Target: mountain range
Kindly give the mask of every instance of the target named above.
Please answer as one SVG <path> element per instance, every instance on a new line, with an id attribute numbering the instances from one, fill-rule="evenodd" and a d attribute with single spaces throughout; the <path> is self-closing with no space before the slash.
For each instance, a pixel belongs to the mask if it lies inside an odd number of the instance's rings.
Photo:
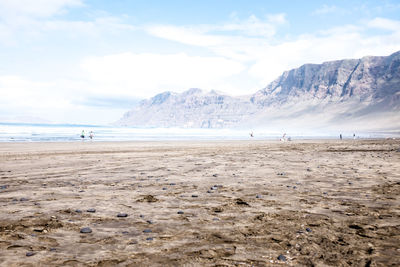
<path id="1" fill-rule="evenodd" d="M 400 131 L 400 51 L 388 56 L 367 56 L 360 59 L 348 59 L 326 62 L 319 64 L 305 64 L 298 68 L 286 71 L 282 75 L 262 89 L 251 95 L 236 97 L 215 91 L 206 92 L 200 89 L 190 89 L 182 93 L 166 92 L 142 101 L 126 114 L 115 124 L 121 126 L 150 127 L 230 128 L 256 128 L 274 130 L 294 130 L 298 131 L 321 130 L 366 131 Z"/>

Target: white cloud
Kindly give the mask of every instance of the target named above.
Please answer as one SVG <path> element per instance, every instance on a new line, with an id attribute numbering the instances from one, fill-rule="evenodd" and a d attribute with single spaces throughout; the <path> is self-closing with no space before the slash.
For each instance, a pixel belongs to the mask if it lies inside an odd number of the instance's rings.
<path id="1" fill-rule="evenodd" d="M 170 90 L 177 91 L 183 91 L 193 87 L 197 87 L 207 89 L 218 89 L 213 86 L 220 85 L 231 77 L 240 73 L 245 67 L 240 63 L 220 57 L 210 57 L 190 56 L 184 53 L 163 55 L 159 54 L 143 54 L 123 53 L 99 57 L 93 57 L 87 58 L 82 62 L 81 67 L 89 78 L 92 85 L 92 91 L 104 94 L 110 93 L 115 94 L 121 94 L 145 97 L 149 97 L 162 91 Z"/>
<path id="2" fill-rule="evenodd" d="M 82 0 L 34 0 L 36 1 L 28 0 L 0 0 L 0 17 L 4 19 L 12 19 L 16 17 L 33 17 L 38 18 L 45 17 L 49 17 L 65 12 L 65 8 L 70 7 L 76 7 L 83 6 Z"/>
<path id="3" fill-rule="evenodd" d="M 392 19 L 380 18 L 376 18 L 368 22 L 368 27 L 378 29 L 392 31 L 400 32 L 400 21 L 390 20 Z"/>
<path id="4" fill-rule="evenodd" d="M 272 24 L 266 24 L 271 26 L 271 30 L 268 34 L 268 27 L 259 27 L 257 19 L 253 16 L 241 24 L 237 23 L 210 26 L 206 27 L 203 24 L 200 28 L 192 27 L 180 27 L 168 26 L 168 30 L 161 34 L 162 30 L 156 33 L 150 30 L 149 34 L 162 38 L 191 45 L 200 46 L 212 52 L 217 56 L 222 56 L 247 66 L 247 76 L 258 79 L 260 88 L 279 76 L 282 72 L 306 63 L 321 63 L 325 61 L 347 58 L 357 58 L 367 55 L 387 55 L 400 49 L 400 21 L 378 18 L 371 20 L 366 23 L 360 23 L 331 28 L 311 34 L 302 35 L 279 42 L 272 38 L 274 34 Z M 285 15 L 278 15 L 271 21 L 286 23 Z M 371 33 L 367 32 L 374 28 L 384 29 L 389 32 Z M 235 35 L 231 33 L 238 30 L 252 33 Z M 243 92 L 247 92 L 249 87 L 254 88 L 254 84 L 249 84 L 247 88 L 243 88 Z M 215 28 L 223 32 L 216 33 Z M 177 34 L 170 35 L 171 31 Z M 192 37 L 194 33 L 196 38 Z"/>

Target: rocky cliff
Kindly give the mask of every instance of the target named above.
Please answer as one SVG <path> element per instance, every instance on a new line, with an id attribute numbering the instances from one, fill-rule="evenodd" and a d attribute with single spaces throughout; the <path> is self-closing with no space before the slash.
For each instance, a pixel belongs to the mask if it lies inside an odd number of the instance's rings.
<path id="1" fill-rule="evenodd" d="M 306 64 L 298 68 L 286 71 L 279 77 L 265 88 L 250 96 L 242 97 L 234 97 L 213 91 L 205 92 L 199 89 L 192 89 L 180 94 L 169 92 L 163 93 L 142 102 L 132 110 L 125 114 L 118 124 L 123 126 L 186 127 L 218 128 L 227 127 L 253 127 L 276 128 L 289 126 L 294 128 L 299 127 L 317 128 L 342 127 L 348 126 L 369 129 L 400 129 L 400 51 L 389 56 L 383 57 L 374 57 L 370 56 L 359 59 L 349 59 L 327 62 L 320 64 Z"/>

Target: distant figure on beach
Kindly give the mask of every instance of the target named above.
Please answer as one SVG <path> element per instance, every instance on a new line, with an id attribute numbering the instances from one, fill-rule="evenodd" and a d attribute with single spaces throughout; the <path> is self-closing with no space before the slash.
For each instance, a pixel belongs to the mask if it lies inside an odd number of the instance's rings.
<path id="1" fill-rule="evenodd" d="M 94 135 L 93 131 L 90 131 L 89 136 L 90 139 L 93 139 Z"/>
<path id="2" fill-rule="evenodd" d="M 342 134 L 340 134 L 340 140 L 342 140 Z"/>
<path id="3" fill-rule="evenodd" d="M 355 133 L 353 133 L 353 134 L 353 138 L 355 141 L 356 137 Z"/>
<path id="4" fill-rule="evenodd" d="M 284 133 L 282 137 L 281 139 L 280 137 L 280 141 L 286 141 L 286 133 Z"/>
<path id="5" fill-rule="evenodd" d="M 250 135 L 250 137 L 254 137 L 253 132 L 251 132 Z"/>
<path id="6" fill-rule="evenodd" d="M 80 136 L 82 139 L 83 141 L 85 137 L 85 133 L 83 129 Z"/>

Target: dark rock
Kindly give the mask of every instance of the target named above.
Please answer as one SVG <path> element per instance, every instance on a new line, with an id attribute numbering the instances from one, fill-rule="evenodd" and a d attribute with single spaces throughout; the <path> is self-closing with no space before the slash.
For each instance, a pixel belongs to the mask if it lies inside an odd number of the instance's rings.
<path id="1" fill-rule="evenodd" d="M 196 198 L 199 196 L 195 194 L 194 194 L 192 195 L 191 196 L 191 197 Z"/>
<path id="2" fill-rule="evenodd" d="M 77 213 L 82 213 L 82 210 L 78 209 L 74 211 Z"/>
<path id="3" fill-rule="evenodd" d="M 215 177 L 219 176 L 216 174 L 211 175 L 214 177 Z"/>
<path id="4" fill-rule="evenodd" d="M 149 224 L 153 224 L 153 221 L 149 220 L 145 221 Z"/>
<path id="5" fill-rule="evenodd" d="M 145 239 L 148 241 L 152 241 L 153 239 L 153 237 L 149 237 Z"/>
<path id="6" fill-rule="evenodd" d="M 140 214 L 139 216 L 140 218 L 144 218 L 144 215 Z"/>
<path id="7" fill-rule="evenodd" d="M 241 205 L 250 206 L 248 203 L 239 198 L 235 200 L 236 204 Z"/>
<path id="8" fill-rule="evenodd" d="M 281 261 L 285 261 L 288 259 L 283 255 L 282 254 L 278 256 L 277 259 Z"/>
<path id="9" fill-rule="evenodd" d="M 53 251 L 52 252 L 56 251 L 56 248 L 50 248 L 49 251 Z"/>
<path id="10" fill-rule="evenodd" d="M 30 251 L 28 252 L 26 252 L 26 256 L 28 257 L 33 256 L 37 253 Z"/>
<path id="11" fill-rule="evenodd" d="M 184 212 L 182 211 L 178 211 L 177 214 L 184 214 Z"/>
<path id="12" fill-rule="evenodd" d="M 262 198 L 262 196 L 258 194 L 256 196 L 257 199 Z"/>
<path id="13" fill-rule="evenodd" d="M 85 227 L 81 229 L 80 232 L 81 233 L 92 233 L 92 229 L 88 227 Z"/>
<path id="14" fill-rule="evenodd" d="M 151 233 L 153 231 L 150 229 L 146 229 L 142 231 L 145 233 Z"/>
<path id="15" fill-rule="evenodd" d="M 308 170 L 306 171 L 311 172 L 311 169 L 309 168 L 306 169 Z"/>
<path id="16" fill-rule="evenodd" d="M 207 193 L 212 193 L 212 191 L 208 190 Z"/>
<path id="17" fill-rule="evenodd" d="M 87 212 L 94 213 L 96 212 L 96 209 L 92 208 L 91 208 L 87 210 Z"/>
<path id="18" fill-rule="evenodd" d="M 308 232 L 312 232 L 313 231 L 309 228 L 304 229 Z"/>
<path id="19" fill-rule="evenodd" d="M 167 188 L 165 187 L 163 187 L 162 190 L 167 190 Z"/>
<path id="20" fill-rule="evenodd" d="M 117 217 L 128 217 L 128 214 L 126 213 L 119 213 L 118 212 Z"/>
<path id="21" fill-rule="evenodd" d="M 19 202 L 20 201 L 28 201 L 30 199 L 26 198 L 20 198 Z"/>
<path id="22" fill-rule="evenodd" d="M 123 230 L 122 234 L 126 235 L 130 233 L 128 231 L 124 231 Z"/>
<path id="23" fill-rule="evenodd" d="M 172 186 L 176 185 L 176 183 L 171 183 L 168 185 Z"/>

